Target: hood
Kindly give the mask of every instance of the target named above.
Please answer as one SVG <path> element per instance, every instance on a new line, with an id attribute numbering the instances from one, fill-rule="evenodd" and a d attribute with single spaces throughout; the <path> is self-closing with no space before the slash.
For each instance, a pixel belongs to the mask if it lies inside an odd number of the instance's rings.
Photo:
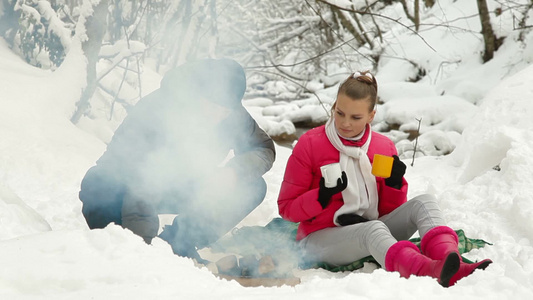
<path id="1" fill-rule="evenodd" d="M 244 94 L 246 87 L 246 79 L 244 71 L 241 65 L 235 61 L 230 59 L 205 59 L 188 62 L 167 72 L 161 82 L 161 89 L 184 101 L 193 101 L 195 97 L 203 97 L 209 101 L 223 106 L 232 108 L 241 105 L 241 100 Z"/>

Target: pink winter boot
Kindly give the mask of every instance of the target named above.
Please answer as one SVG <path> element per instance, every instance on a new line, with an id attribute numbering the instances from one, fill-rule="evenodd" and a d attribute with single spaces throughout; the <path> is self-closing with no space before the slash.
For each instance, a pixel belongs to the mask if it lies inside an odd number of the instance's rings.
<path id="1" fill-rule="evenodd" d="M 450 281 L 453 276 L 459 269 L 460 260 L 458 253 L 452 252 L 443 260 L 433 260 L 421 254 L 417 246 L 408 241 L 399 241 L 391 246 L 387 252 L 385 259 L 385 268 L 389 271 L 398 271 L 402 277 L 408 278 L 412 275 L 421 276 L 429 276 L 437 279 L 440 284 L 445 287 L 448 287 Z"/>
<path id="2" fill-rule="evenodd" d="M 449 227 L 445 226 L 439 226 L 430 230 L 422 237 L 421 246 L 422 253 L 428 257 L 435 260 L 442 260 L 447 257 L 451 253 L 457 253 L 459 256 L 458 243 L 458 237 L 455 231 Z M 476 263 L 469 264 L 462 261 L 461 258 L 459 270 L 450 280 L 449 285 L 452 286 L 459 280 L 473 273 L 477 269 L 484 269 L 492 262 L 489 258 Z"/>

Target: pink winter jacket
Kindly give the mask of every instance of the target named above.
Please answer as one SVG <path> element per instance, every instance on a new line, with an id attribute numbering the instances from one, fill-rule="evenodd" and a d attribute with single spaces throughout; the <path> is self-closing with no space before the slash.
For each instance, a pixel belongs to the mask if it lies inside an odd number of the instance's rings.
<path id="1" fill-rule="evenodd" d="M 321 126 L 308 131 L 300 137 L 288 161 L 278 199 L 279 214 L 285 219 L 299 224 L 296 240 L 300 240 L 313 232 L 329 227 L 335 227 L 333 220 L 334 213 L 343 205 L 342 193 L 335 194 L 327 207 L 323 209 L 318 201 L 319 182 L 322 177 L 320 167 L 335 162 L 339 162 L 339 153 L 329 141 L 326 135 L 325 126 Z M 380 217 L 389 213 L 407 201 L 407 183 L 404 178 L 401 190 L 386 186 L 383 178 L 376 178 L 379 199 L 378 210 Z M 381 154 L 390 156 L 398 154 L 394 144 L 388 137 L 372 131 L 372 137 L 367 154 L 372 164 L 374 154 Z M 350 145 L 348 141 L 344 141 L 345 145 Z"/>

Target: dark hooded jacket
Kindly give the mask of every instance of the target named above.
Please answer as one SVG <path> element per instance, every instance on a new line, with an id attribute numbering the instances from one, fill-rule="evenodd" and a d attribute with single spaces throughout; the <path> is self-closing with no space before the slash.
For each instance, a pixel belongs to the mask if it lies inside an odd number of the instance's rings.
<path id="1" fill-rule="evenodd" d="M 93 168 L 88 171 L 82 182 L 80 198 L 84 205 L 84 210 L 92 209 L 96 206 L 114 203 L 120 207 L 120 198 L 125 188 L 143 189 L 149 194 L 167 195 L 191 186 L 195 181 L 209 176 L 211 172 L 226 160 L 226 166 L 234 168 L 240 178 L 259 178 L 271 168 L 275 157 L 274 145 L 271 139 L 257 124 L 242 105 L 241 100 L 246 87 L 246 79 L 242 67 L 231 59 L 208 59 L 188 63 L 168 72 L 163 78 L 160 88 L 139 101 L 116 131 L 105 152 Z M 214 110 L 198 99 L 207 99 L 207 104 L 214 103 L 224 108 L 228 112 L 219 120 L 204 112 Z"/>

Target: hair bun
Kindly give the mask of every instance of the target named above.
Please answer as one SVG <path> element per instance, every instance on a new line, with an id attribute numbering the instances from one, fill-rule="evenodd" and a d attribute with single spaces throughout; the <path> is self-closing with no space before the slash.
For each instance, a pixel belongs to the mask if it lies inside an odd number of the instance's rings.
<path id="1" fill-rule="evenodd" d="M 369 84 L 374 84 L 375 80 L 374 76 L 368 71 L 358 72 L 360 71 L 353 73 L 352 76 L 355 79 L 361 82 L 363 82 Z"/>

